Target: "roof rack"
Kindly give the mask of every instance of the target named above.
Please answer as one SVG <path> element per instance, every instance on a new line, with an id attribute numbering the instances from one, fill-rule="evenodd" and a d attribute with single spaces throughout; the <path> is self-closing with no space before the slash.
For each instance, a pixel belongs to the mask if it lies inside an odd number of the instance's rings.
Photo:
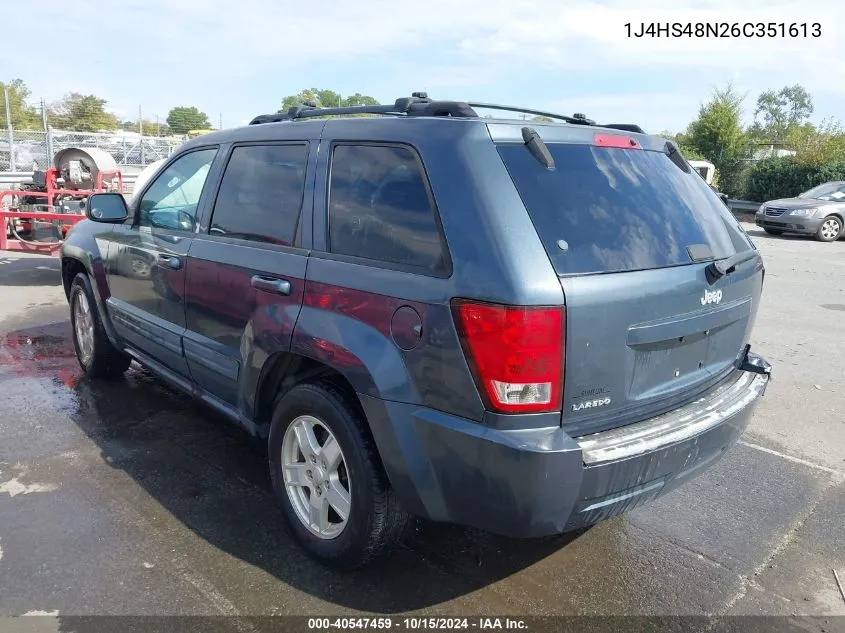
<path id="1" fill-rule="evenodd" d="M 322 116 L 360 114 L 373 114 L 391 116 L 413 116 L 479 118 L 476 109 L 498 110 L 539 116 L 562 120 L 570 124 L 589 125 L 596 125 L 595 121 L 587 118 L 584 114 L 576 113 L 570 116 L 514 106 L 476 102 L 465 102 L 429 99 L 427 92 L 414 92 L 411 97 L 398 98 L 392 105 L 371 105 L 340 107 L 318 107 L 316 102 L 310 101 L 281 112 L 256 116 L 249 125 L 277 122 L 289 121 Z M 640 133 L 645 133 L 639 126 L 631 124 L 611 124 L 601 126 Z"/>
<path id="2" fill-rule="evenodd" d="M 415 92 L 411 97 L 399 98 L 391 105 L 371 105 L 340 107 L 318 107 L 315 102 L 307 102 L 299 106 L 292 107 L 286 112 L 256 116 L 249 125 L 294 120 L 315 117 L 335 115 L 364 114 L 374 114 L 400 116 L 444 116 L 468 118 L 477 118 L 477 113 L 466 103 L 451 101 L 436 101 L 429 99 L 425 92 Z"/>
<path id="3" fill-rule="evenodd" d="M 595 125 L 594 121 L 588 118 L 583 114 L 577 113 L 570 116 L 514 106 L 487 103 L 471 102 L 467 104 L 474 109 L 485 109 L 506 111 L 518 113 L 528 114 L 563 120 L 566 122 L 574 124 Z"/>

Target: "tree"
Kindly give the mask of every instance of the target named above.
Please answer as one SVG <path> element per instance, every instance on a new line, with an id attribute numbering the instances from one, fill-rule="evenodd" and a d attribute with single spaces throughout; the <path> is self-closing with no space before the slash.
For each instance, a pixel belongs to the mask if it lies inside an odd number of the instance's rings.
<path id="1" fill-rule="evenodd" d="M 351 106 L 378 105 L 378 101 L 371 96 L 363 95 L 356 93 L 348 97 L 345 100 L 346 105 Z"/>
<path id="2" fill-rule="evenodd" d="M 185 134 L 192 130 L 211 129 L 211 124 L 206 114 L 200 111 L 195 107 L 178 106 L 171 109 L 167 118 L 167 123 L 171 131 L 176 134 Z"/>
<path id="3" fill-rule="evenodd" d="M 705 156 L 698 150 L 691 146 L 687 139 L 687 135 L 683 133 L 676 133 L 666 130 L 657 133 L 657 136 L 673 142 L 678 148 L 687 160 L 707 160 Z"/>
<path id="4" fill-rule="evenodd" d="M 686 159 L 689 161 L 696 160 L 707 160 L 707 158 L 700 152 L 694 148 L 687 145 L 683 143 L 678 143 L 678 148 Z"/>
<path id="5" fill-rule="evenodd" d="M 284 97 L 279 112 L 287 112 L 290 108 L 299 106 L 307 102 L 314 102 L 319 107 L 347 107 L 369 105 L 378 105 L 378 101 L 370 96 L 357 93 L 344 98 L 340 93 L 331 90 L 312 88 L 303 90 L 296 94 Z"/>
<path id="6" fill-rule="evenodd" d="M 331 90 L 324 89 L 316 91 L 316 101 L 324 107 L 343 107 L 347 105 L 342 96 L 338 93 Z"/>
<path id="7" fill-rule="evenodd" d="M 115 115 L 106 111 L 105 106 L 107 101 L 93 95 L 85 95 L 78 93 L 70 93 L 54 106 L 53 111 L 50 116 L 50 122 L 53 127 L 64 130 L 89 132 L 112 131 L 118 127 L 118 120 Z"/>
<path id="8" fill-rule="evenodd" d="M 831 120 L 825 120 L 817 127 L 809 123 L 793 126 L 788 132 L 785 140 L 788 145 L 796 151 L 795 162 L 799 164 L 810 165 L 818 165 L 840 161 L 845 161 L 845 133 L 839 123 Z"/>
<path id="9" fill-rule="evenodd" d="M 305 89 L 296 94 L 284 97 L 279 112 L 286 112 L 291 108 L 299 106 L 308 102 L 312 102 L 319 106 L 320 104 L 317 97 L 317 89 Z"/>
<path id="10" fill-rule="evenodd" d="M 5 99 L 3 93 L 5 88 L 8 92 L 12 127 L 19 129 L 42 129 L 42 120 L 37 110 L 26 103 L 32 94 L 22 79 L 13 79 L 6 83 L 0 81 L 0 127 L 5 127 L 7 122 L 5 104 Z"/>
<path id="11" fill-rule="evenodd" d="M 744 157 L 747 152 L 747 139 L 741 123 L 741 113 L 743 98 L 734 91 L 731 85 L 722 90 L 715 90 L 711 101 L 701 106 L 698 118 L 690 123 L 683 140 L 689 147 L 699 152 L 715 164 Z"/>
<path id="12" fill-rule="evenodd" d="M 121 124 L 121 128 L 126 131 L 136 132 L 143 132 L 144 136 L 167 136 L 171 133 L 168 125 L 164 122 L 158 122 L 144 119 L 141 127 L 136 119 L 135 121 L 129 120 L 125 121 Z"/>
<path id="13" fill-rule="evenodd" d="M 752 129 L 753 135 L 774 142 L 783 142 L 791 128 L 805 124 L 814 110 L 811 96 L 803 86 L 797 85 L 785 87 L 778 91 L 765 91 L 759 95 L 755 110 L 755 124 Z"/>
<path id="14" fill-rule="evenodd" d="M 690 123 L 686 133 L 681 136 L 681 148 L 687 147 L 714 164 L 719 173 L 723 190 L 730 195 L 740 195 L 743 185 L 743 173 L 745 165 L 742 160 L 747 158 L 749 149 L 748 137 L 742 126 L 741 116 L 743 97 L 735 92 L 732 85 L 720 90 L 715 90 L 711 101 L 701 106 L 697 119 Z"/>

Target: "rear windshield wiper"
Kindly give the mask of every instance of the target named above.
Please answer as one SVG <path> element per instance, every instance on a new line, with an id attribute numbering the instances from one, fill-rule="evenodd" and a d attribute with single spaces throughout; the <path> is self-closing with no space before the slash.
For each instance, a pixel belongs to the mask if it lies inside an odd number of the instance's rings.
<path id="1" fill-rule="evenodd" d="M 547 169 L 555 169 L 555 161 L 543 140 L 535 129 L 528 127 L 523 127 L 521 131 L 523 140 L 526 146 L 534 158 Z"/>
<path id="2" fill-rule="evenodd" d="M 672 143 L 667 141 L 664 146 L 664 151 L 671 161 L 685 173 L 690 173 L 692 170 L 688 162 L 681 154 L 677 147 Z"/>
<path id="3" fill-rule="evenodd" d="M 711 284 L 718 279 L 735 271 L 736 267 L 741 264 L 756 258 L 758 255 L 757 251 L 745 251 L 747 252 L 738 253 L 722 260 L 717 260 L 710 263 L 705 270 L 708 280 Z"/>

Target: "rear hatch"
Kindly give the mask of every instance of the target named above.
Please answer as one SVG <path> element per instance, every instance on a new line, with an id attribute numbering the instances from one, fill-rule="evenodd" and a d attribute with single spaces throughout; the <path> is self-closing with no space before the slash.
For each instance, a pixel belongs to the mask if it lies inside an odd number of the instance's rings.
<path id="1" fill-rule="evenodd" d="M 565 363 L 562 424 L 575 436 L 636 422 L 678 407 L 724 379 L 732 370 L 750 336 L 762 288 L 763 267 L 753 245 L 734 217 L 700 176 L 663 141 L 646 136 L 593 128 L 566 133 L 570 126 L 539 126 L 534 128 L 544 140 L 555 166 L 522 142 L 497 142 L 498 151 L 525 205 L 560 280 L 566 302 Z M 742 253 L 750 256 L 729 273 L 716 279 L 706 271 L 715 262 Z"/>

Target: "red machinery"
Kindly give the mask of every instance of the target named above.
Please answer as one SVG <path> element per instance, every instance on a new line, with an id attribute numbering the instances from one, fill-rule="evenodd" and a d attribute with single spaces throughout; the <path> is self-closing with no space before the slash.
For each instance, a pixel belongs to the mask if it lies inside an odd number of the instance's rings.
<path id="1" fill-rule="evenodd" d="M 35 172 L 32 183 L 23 185 L 18 189 L 0 190 L 0 239 L 0 251 L 6 250 L 56 253 L 70 228 L 84 217 L 86 199 L 93 193 L 107 191 L 123 191 L 123 177 L 113 157 L 99 148 L 68 148 L 58 152 L 54 158 L 54 165 L 45 172 Z M 37 240 L 38 229 L 45 226 L 51 227 L 52 241 Z"/>

